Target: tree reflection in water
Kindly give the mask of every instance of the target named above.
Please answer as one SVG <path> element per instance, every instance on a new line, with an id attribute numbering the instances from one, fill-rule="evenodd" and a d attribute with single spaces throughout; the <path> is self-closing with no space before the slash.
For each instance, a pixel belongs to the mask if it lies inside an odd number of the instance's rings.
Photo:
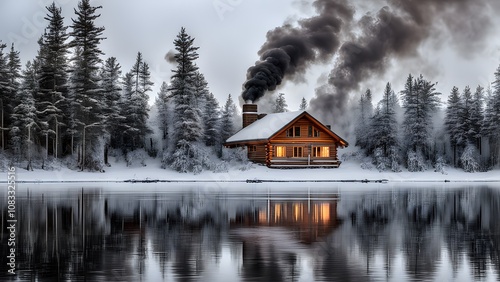
<path id="1" fill-rule="evenodd" d="M 121 193 L 103 189 L 64 189 L 54 192 L 21 188 L 17 198 L 17 279 L 22 280 L 52 281 L 61 280 L 115 281 L 296 281 L 437 280 L 471 280 L 498 279 L 500 268 L 500 228 L 496 221 L 500 210 L 500 195 L 496 187 L 468 187 L 453 189 L 378 187 L 374 190 L 366 189 L 360 192 L 343 189 L 330 193 L 323 188 L 316 193 L 297 191 L 251 195 L 239 193 L 201 194 L 199 189 L 194 188 L 179 192 L 168 192 L 168 187 L 155 192 L 135 193 Z M 2 244 L 0 261 L 1 267 L 0 280 L 7 279 L 7 244 Z M 3 215 L 1 236 L 2 242 L 6 242 L 6 194 L 1 194 L 0 205 Z"/>

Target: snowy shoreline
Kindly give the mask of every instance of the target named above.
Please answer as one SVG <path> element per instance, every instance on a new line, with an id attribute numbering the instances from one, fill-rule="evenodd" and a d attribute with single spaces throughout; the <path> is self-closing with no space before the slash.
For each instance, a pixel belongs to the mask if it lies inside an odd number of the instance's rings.
<path id="1" fill-rule="evenodd" d="M 405 183 L 420 182 L 424 183 L 471 182 L 484 182 L 493 183 L 500 182 L 500 170 L 496 169 L 488 172 L 468 173 L 458 169 L 448 168 L 446 174 L 435 172 L 431 170 L 423 172 L 380 172 L 376 170 L 370 170 L 362 169 L 357 161 L 346 161 L 337 169 L 271 169 L 264 166 L 254 165 L 245 170 L 232 169 L 227 172 L 217 173 L 206 171 L 196 175 L 177 172 L 160 168 L 159 160 L 149 159 L 146 166 L 127 167 L 122 163 L 115 163 L 103 173 L 74 171 L 66 168 L 62 168 L 55 170 L 40 170 L 28 171 L 22 168 L 16 168 L 16 183 L 23 183 L 139 183 L 143 184 L 150 183 L 388 183 Z M 7 177 L 0 179 L 2 184 L 7 182 Z"/>

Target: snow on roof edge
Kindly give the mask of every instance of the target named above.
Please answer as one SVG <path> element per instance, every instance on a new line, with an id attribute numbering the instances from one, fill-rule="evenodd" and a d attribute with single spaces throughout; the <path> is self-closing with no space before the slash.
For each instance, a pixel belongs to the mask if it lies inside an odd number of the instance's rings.
<path id="1" fill-rule="evenodd" d="M 243 128 L 232 136 L 226 140 L 226 143 L 243 142 L 245 141 L 262 140 L 268 139 L 278 131 L 291 122 L 306 111 L 294 111 L 292 112 L 276 113 L 272 114 L 268 114 L 264 117 Z"/>

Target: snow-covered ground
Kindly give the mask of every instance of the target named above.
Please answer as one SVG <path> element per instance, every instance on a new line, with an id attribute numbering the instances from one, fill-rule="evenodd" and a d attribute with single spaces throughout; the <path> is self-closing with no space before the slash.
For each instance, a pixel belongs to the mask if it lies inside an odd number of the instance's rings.
<path id="1" fill-rule="evenodd" d="M 404 171 L 399 173 L 389 172 L 380 172 L 374 169 L 370 170 L 362 169 L 359 162 L 355 160 L 344 162 L 338 169 L 270 169 L 264 166 L 254 165 L 245 170 L 232 169 L 227 172 L 217 173 L 206 171 L 196 175 L 177 172 L 160 168 L 160 161 L 156 159 L 149 159 L 145 161 L 148 166 L 138 166 L 128 167 L 122 162 L 113 162 L 111 167 L 107 167 L 105 173 L 75 171 L 65 168 L 50 171 L 40 170 L 28 171 L 21 168 L 16 168 L 16 181 L 21 182 L 119 182 L 129 180 L 154 180 L 177 181 L 216 182 L 244 182 L 248 180 L 295 181 L 331 181 L 354 180 L 380 180 L 385 179 L 391 182 L 459 181 L 487 181 L 500 182 L 500 170 L 498 169 L 487 172 L 473 173 L 467 173 L 459 169 L 447 168 L 447 175 L 429 170 L 425 172 L 412 172 Z M 4 177 L 0 182 L 6 182 L 8 177 Z"/>

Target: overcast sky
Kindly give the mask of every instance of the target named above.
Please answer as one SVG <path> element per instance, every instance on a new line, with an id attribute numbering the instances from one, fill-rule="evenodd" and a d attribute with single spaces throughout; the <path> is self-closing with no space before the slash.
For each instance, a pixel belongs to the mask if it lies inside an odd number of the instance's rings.
<path id="1" fill-rule="evenodd" d="M 236 97 L 240 95 L 248 67 L 252 66 L 258 59 L 257 52 L 265 41 L 267 31 L 288 22 L 293 23 L 298 19 L 314 15 L 315 10 L 294 0 L 151 0 L 132 1 L 128 0 L 96 0 L 90 2 L 94 5 L 102 5 L 101 15 L 96 24 L 106 28 L 104 35 L 107 39 L 102 42 L 101 48 L 106 54 L 105 58 L 112 56 L 117 57 L 124 73 L 130 70 L 138 51 L 142 52 L 151 69 L 155 85 L 152 102 L 162 81 L 169 81 L 173 66 L 164 60 L 165 54 L 173 48 L 173 41 L 182 26 L 186 27 L 187 33 L 196 38 L 195 45 L 200 47 L 198 65 L 208 81 L 210 89 L 222 104 L 229 93 Z M 478 84 L 486 86 L 493 80 L 493 74 L 500 62 L 499 32 L 492 32 L 482 45 L 471 51 L 467 56 L 457 50 L 450 39 L 437 37 L 425 42 L 419 49 L 419 59 L 408 58 L 403 61 L 391 60 L 391 66 L 386 74 L 364 83 L 363 88 L 370 87 L 378 96 L 387 82 L 391 82 L 396 90 L 400 90 L 409 71 L 417 75 L 421 73 L 432 81 L 439 81 L 438 90 L 442 92 L 444 101 L 454 84 L 461 89 L 468 84 L 474 88 Z M 38 48 L 37 41 L 47 24 L 43 17 L 47 13 L 44 7 L 53 2 L 46 0 L 0 0 L 0 41 L 9 44 L 15 42 L 24 63 L 35 56 Z M 328 74 L 334 65 L 333 61 L 312 67 L 307 73 L 305 81 L 298 84 L 286 83 L 277 91 L 285 93 L 290 110 L 296 110 L 302 97 L 310 100 L 314 95 L 315 89 L 325 81 Z M 357 18 L 369 11 L 375 12 L 384 5 L 384 0 L 377 0 L 366 6 L 366 1 L 352 1 L 357 7 Z M 74 15 L 73 9 L 77 6 L 77 1 L 67 0 L 55 0 L 56 4 L 62 8 L 67 24 Z M 492 31 L 500 31 L 500 25 L 497 20 Z"/>

